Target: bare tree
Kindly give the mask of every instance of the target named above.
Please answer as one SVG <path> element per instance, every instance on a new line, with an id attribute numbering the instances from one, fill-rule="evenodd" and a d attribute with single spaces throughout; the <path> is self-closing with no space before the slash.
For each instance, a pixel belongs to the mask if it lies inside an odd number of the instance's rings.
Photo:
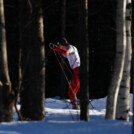
<path id="1" fill-rule="evenodd" d="M 117 99 L 119 90 L 122 77 L 124 66 L 125 57 L 126 43 L 126 37 L 125 20 L 126 4 L 126 0 L 117 0 L 116 21 L 116 30 L 117 34 L 116 39 L 116 53 L 114 66 L 112 80 L 111 78 L 111 83 L 108 92 L 107 102 L 106 109 L 106 119 L 115 119 L 116 109 Z"/>
<path id="2" fill-rule="evenodd" d="M 130 78 L 131 64 L 132 52 L 132 48 L 131 31 L 131 0 L 127 0 L 126 11 L 126 53 L 124 66 L 123 75 L 120 87 L 118 98 L 117 106 L 116 117 L 117 119 L 129 121 L 129 108 L 130 110 L 129 101 L 130 83 Z"/>
<path id="3" fill-rule="evenodd" d="M 81 110 L 80 119 L 83 120 L 87 120 L 85 121 L 89 120 L 89 52 L 88 35 L 88 0 L 82 0 L 81 3 L 81 7 L 80 7 L 82 10 L 82 16 L 80 20 L 80 29 L 81 27 L 80 31 L 81 45 L 81 52 L 83 53 L 80 53 L 81 61 L 81 69 L 80 73 L 81 89 L 81 96 L 82 96 L 80 101 L 81 103 Z"/>
<path id="4" fill-rule="evenodd" d="M 40 0 L 33 0 L 26 2 L 22 0 L 21 3 L 21 7 L 23 12 L 21 12 L 22 25 L 21 26 L 23 32 L 21 33 L 22 51 L 22 86 L 23 88 L 21 94 L 21 113 L 24 119 L 25 118 L 31 120 L 43 120 L 45 115 L 44 105 L 45 91 L 45 68 L 44 64 L 45 56 L 44 35 L 43 18 L 42 1 Z"/>
<path id="5" fill-rule="evenodd" d="M 13 115 L 13 106 L 14 102 L 12 96 L 12 91 L 11 84 L 9 76 L 8 67 L 7 53 L 6 38 L 6 33 L 5 24 L 4 9 L 4 5 L 3 0 L 0 0 L 0 122 L 11 121 L 12 121 Z"/>
<path id="6" fill-rule="evenodd" d="M 66 0 L 60 0 L 61 8 L 61 31 L 60 35 L 61 37 L 65 37 L 66 35 Z M 61 97 L 64 98 L 65 98 L 65 77 L 61 69 L 60 76 L 60 83 Z M 62 67 L 65 68 L 64 63 L 63 64 L 62 59 L 61 61 Z"/>

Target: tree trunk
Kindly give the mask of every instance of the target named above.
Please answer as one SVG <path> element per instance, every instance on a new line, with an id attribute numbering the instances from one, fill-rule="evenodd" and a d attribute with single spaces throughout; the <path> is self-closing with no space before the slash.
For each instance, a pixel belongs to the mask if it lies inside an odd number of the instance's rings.
<path id="1" fill-rule="evenodd" d="M 124 65 L 125 58 L 126 42 L 126 37 L 125 20 L 126 4 L 126 0 L 118 0 L 117 3 L 117 8 L 116 13 L 117 11 L 116 18 L 116 30 L 117 34 L 116 41 L 116 54 L 114 66 L 112 79 L 111 80 L 110 89 L 109 87 L 108 93 L 106 109 L 106 119 L 115 119 L 116 109 L 117 99 L 119 90 L 122 77 Z"/>
<path id="2" fill-rule="evenodd" d="M 44 38 L 43 16 L 42 13 L 41 0 L 31 0 L 27 6 L 27 4 L 22 1 L 22 5 L 24 3 L 24 6 L 21 5 L 23 9 L 21 16 L 25 13 L 24 17 L 22 18 L 23 22 L 22 27 L 23 25 L 23 30 L 20 31 L 24 31 L 22 34 L 22 80 L 23 90 L 21 93 L 21 113 L 23 117 L 23 118 L 31 120 L 43 120 L 45 115 L 44 107 L 45 89 L 45 70 L 44 63 L 45 57 Z M 26 23 L 25 20 L 29 20 Z"/>
<path id="3" fill-rule="evenodd" d="M 13 115 L 13 102 L 14 102 L 12 98 L 11 82 L 10 81 L 8 69 L 7 51 L 6 40 L 6 35 L 5 24 L 4 9 L 4 5 L 3 0 L 0 0 L 0 122 L 11 121 L 12 121 Z"/>
<path id="4" fill-rule="evenodd" d="M 82 11 L 82 17 L 80 19 L 80 29 L 81 27 L 80 31 L 81 45 L 81 52 L 83 53 L 80 53 L 81 61 L 80 80 L 81 82 L 81 90 L 80 88 L 81 96 L 81 101 L 80 99 L 81 105 L 81 109 L 80 118 L 81 120 L 85 120 L 85 121 L 89 120 L 89 52 L 88 35 L 88 0 L 81 0 L 82 4 L 81 5 L 83 10 Z"/>
<path id="5" fill-rule="evenodd" d="M 61 32 L 60 36 L 63 37 L 65 37 L 66 29 L 66 0 L 62 0 L 60 1 L 61 3 Z M 60 84 L 61 98 L 65 98 L 65 92 L 66 94 L 65 90 L 66 92 L 65 87 L 66 87 L 65 84 L 65 77 L 61 69 L 60 71 Z M 62 67 L 65 68 L 64 64 L 62 60 L 60 60 L 61 62 Z"/>
<path id="6" fill-rule="evenodd" d="M 134 72 L 134 18 L 133 20 L 134 16 L 134 0 L 132 0 L 132 76 L 131 74 L 132 78 L 132 82 L 131 80 L 132 84 L 132 92 L 134 95 L 134 74 L 133 76 Z M 133 123 L 132 127 L 133 125 L 132 129 L 132 133 L 134 133 L 134 115 L 133 117 Z M 133 114 L 134 112 L 134 96 L 133 98 Z"/>
<path id="7" fill-rule="evenodd" d="M 126 13 L 126 37 L 127 35 L 126 40 L 126 53 L 124 66 L 123 75 L 121 83 L 118 97 L 117 106 L 116 118 L 122 120 L 130 121 L 129 120 L 129 110 L 130 108 L 129 104 L 129 100 L 130 84 L 130 77 L 131 65 L 132 51 L 131 34 L 131 0 L 127 0 Z"/>

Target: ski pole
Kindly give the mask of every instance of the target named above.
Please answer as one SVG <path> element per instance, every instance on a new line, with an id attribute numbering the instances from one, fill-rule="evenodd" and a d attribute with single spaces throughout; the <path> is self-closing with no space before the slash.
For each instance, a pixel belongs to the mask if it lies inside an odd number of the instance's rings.
<path id="1" fill-rule="evenodd" d="M 77 104 L 78 107 L 78 105 L 77 98 L 73 91 L 72 86 L 70 84 L 68 79 L 62 66 L 55 52 L 55 50 L 53 50 L 54 53 L 59 64 L 63 73 L 64 73 L 64 75 L 69 85 L 69 87 L 71 90 L 75 98 L 75 100 Z"/>

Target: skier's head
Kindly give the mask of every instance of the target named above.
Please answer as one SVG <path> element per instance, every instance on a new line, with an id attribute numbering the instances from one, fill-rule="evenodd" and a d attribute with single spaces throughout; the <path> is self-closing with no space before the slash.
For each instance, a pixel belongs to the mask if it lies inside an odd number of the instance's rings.
<path id="1" fill-rule="evenodd" d="M 65 46 L 69 45 L 69 44 L 66 38 L 64 37 L 62 37 L 60 38 L 58 43 L 60 44 L 58 45 L 64 45 Z"/>

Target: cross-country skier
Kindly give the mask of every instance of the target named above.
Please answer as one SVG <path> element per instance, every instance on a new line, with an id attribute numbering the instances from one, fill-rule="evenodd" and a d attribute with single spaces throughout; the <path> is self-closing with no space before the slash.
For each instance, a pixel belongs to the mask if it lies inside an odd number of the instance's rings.
<path id="1" fill-rule="evenodd" d="M 69 86 L 68 95 L 71 101 L 72 105 L 73 108 L 76 109 L 78 107 L 76 97 L 76 95 L 80 87 L 80 81 L 79 77 L 80 67 L 80 59 L 77 48 L 69 43 L 66 38 L 62 37 L 64 38 L 61 38 L 57 44 L 58 45 L 51 44 L 51 43 L 49 44 L 50 48 L 55 50 L 64 56 L 69 62 L 70 66 L 73 71 L 73 72 L 70 84 Z"/>

